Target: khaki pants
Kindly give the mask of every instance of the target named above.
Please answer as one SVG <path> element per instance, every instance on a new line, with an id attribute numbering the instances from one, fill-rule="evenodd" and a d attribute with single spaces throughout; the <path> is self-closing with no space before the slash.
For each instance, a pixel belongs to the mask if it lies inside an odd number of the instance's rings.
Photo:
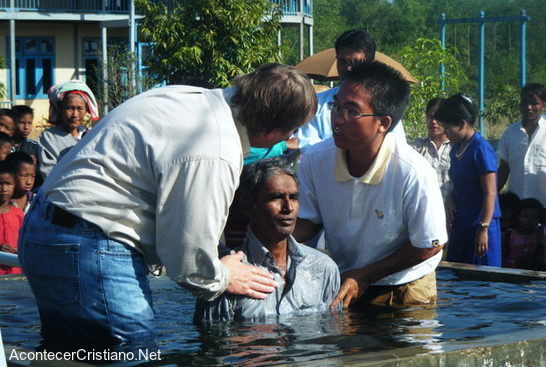
<path id="1" fill-rule="evenodd" d="M 389 286 L 370 286 L 359 300 L 356 301 L 352 307 L 362 307 L 370 305 L 379 306 L 400 307 L 409 305 L 424 304 L 431 304 L 435 303 L 437 297 L 436 280 L 435 272 L 434 271 L 416 280 L 405 284 Z"/>

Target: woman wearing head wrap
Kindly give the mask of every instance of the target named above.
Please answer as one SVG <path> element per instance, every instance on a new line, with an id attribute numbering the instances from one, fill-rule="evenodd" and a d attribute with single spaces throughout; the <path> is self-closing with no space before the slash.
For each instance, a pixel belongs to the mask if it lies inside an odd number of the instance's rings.
<path id="1" fill-rule="evenodd" d="M 86 115 L 90 114 L 92 121 L 99 120 L 97 105 L 95 98 L 92 92 L 86 84 L 78 80 L 72 80 L 53 86 L 48 92 L 48 96 L 50 101 L 49 116 L 49 121 L 56 126 L 44 131 L 40 136 L 39 141 L 41 148 L 39 160 L 40 162 L 40 173 L 44 179 L 62 156 L 81 139 L 87 128 L 82 125 Z"/>

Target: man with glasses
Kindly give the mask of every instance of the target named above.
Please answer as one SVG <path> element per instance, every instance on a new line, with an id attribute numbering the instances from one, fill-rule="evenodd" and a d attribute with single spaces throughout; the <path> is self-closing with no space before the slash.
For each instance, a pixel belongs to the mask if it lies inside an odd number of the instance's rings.
<path id="1" fill-rule="evenodd" d="M 339 266 L 342 277 L 342 286 L 331 307 L 335 308 L 340 302 L 347 308 L 352 302 L 357 308 L 368 304 L 394 306 L 413 304 L 432 303 L 436 300 L 435 268 L 441 260 L 442 246 L 447 240 L 444 209 L 437 204 L 442 201 L 436 174 L 428 162 L 408 145 L 388 133 L 402 117 L 409 100 L 409 86 L 397 71 L 381 63 L 371 62 L 357 66 L 346 74 L 334 101 L 330 103 L 333 137 L 305 150 L 298 173 L 300 184 L 300 214 L 294 235 L 298 241 L 306 241 L 324 227 L 328 252 Z"/>
<path id="2" fill-rule="evenodd" d="M 372 36 L 364 30 L 356 29 L 346 31 L 335 40 L 337 70 L 341 81 L 343 81 L 346 74 L 356 66 L 366 61 L 373 61 L 375 56 L 375 42 Z M 299 147 L 304 149 L 310 146 L 329 138 L 333 135 L 330 116 L 330 111 L 328 104 L 334 102 L 334 96 L 339 92 L 339 87 L 334 87 L 317 95 L 318 99 L 318 108 L 314 119 L 309 123 L 305 125 L 296 133 L 299 140 Z M 405 142 L 405 135 L 402 124 L 397 124 L 393 132 Z"/>

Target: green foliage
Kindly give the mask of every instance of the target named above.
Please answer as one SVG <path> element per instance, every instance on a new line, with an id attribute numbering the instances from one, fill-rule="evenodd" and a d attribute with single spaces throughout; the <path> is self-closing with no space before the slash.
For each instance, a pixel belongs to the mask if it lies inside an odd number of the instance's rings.
<path id="1" fill-rule="evenodd" d="M 488 125 L 500 125 L 504 126 L 519 119 L 520 111 L 519 107 L 520 95 L 520 89 L 510 85 L 502 85 L 499 90 L 494 92 L 494 96 L 487 101 L 485 106 L 484 117 Z"/>
<path id="2" fill-rule="evenodd" d="M 438 40 L 419 38 L 414 45 L 406 47 L 402 50 L 398 59 L 413 75 L 419 82 L 411 86 L 411 101 L 404 119 L 404 127 L 410 141 L 417 137 L 426 136 L 425 111 L 426 105 L 430 99 L 437 97 L 443 97 L 461 91 L 461 87 L 467 80 L 463 67 L 459 61 L 459 54 L 457 50 L 453 48 L 442 49 L 441 44 Z M 445 90 L 442 90 L 442 84 L 440 74 L 440 66 L 442 62 L 446 65 L 445 74 Z"/>
<path id="3" fill-rule="evenodd" d="M 136 82 L 131 78 L 138 77 L 135 73 L 136 56 L 128 50 L 125 45 L 108 45 L 107 57 L 108 61 L 106 65 L 102 64 L 102 55 L 99 53 L 99 62 L 93 74 L 97 76 L 96 84 L 98 88 L 96 95 L 97 101 L 99 106 L 102 110 L 101 115 L 105 114 L 106 110 L 111 110 L 137 94 Z M 157 82 L 144 73 L 140 81 L 143 91 L 150 88 Z M 105 83 L 108 95 L 106 97 L 102 87 Z M 106 75 L 103 75 L 103 67 L 106 66 Z"/>
<path id="4" fill-rule="evenodd" d="M 189 79 L 200 79 L 218 86 L 227 86 L 233 77 L 250 71 L 258 65 L 278 60 L 277 34 L 280 29 L 281 13 L 267 0 L 197 0 L 171 1 L 168 6 L 163 2 L 148 0 L 137 0 L 136 4 L 141 14 L 146 15 L 139 28 L 146 41 L 155 43 L 150 69 L 158 76 L 170 83 L 179 83 Z"/>
<path id="5" fill-rule="evenodd" d="M 0 82 L 0 99 L 2 99 L 6 98 L 6 92 L 7 94 L 6 85 L 2 82 Z M 0 69 L 5 69 L 6 67 L 6 61 L 4 57 L 0 57 Z"/>

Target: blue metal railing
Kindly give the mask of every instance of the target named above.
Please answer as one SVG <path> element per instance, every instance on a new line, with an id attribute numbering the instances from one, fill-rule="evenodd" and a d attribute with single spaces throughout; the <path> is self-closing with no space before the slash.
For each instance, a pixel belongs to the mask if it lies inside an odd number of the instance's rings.
<path id="1" fill-rule="evenodd" d="M 300 0 L 271 0 L 271 2 L 278 5 L 282 11 L 284 15 L 291 16 L 295 16 L 300 15 Z M 303 0 L 303 11 L 304 15 L 308 16 L 312 16 L 312 0 Z"/>
<path id="2" fill-rule="evenodd" d="M 37 11 L 60 12 L 97 12 L 120 13 L 128 13 L 129 9 L 129 0 L 15 0 L 14 6 L 16 11 Z M 5 10 L 10 10 L 10 0 L 0 0 L 0 9 Z"/>
<path id="3" fill-rule="evenodd" d="M 36 11 L 59 12 L 97 12 L 120 13 L 128 13 L 129 9 L 129 0 L 15 0 L 14 7 L 16 11 Z M 279 5 L 284 15 L 300 15 L 300 0 L 271 0 L 272 3 Z M 312 16 L 312 0 L 303 0 L 303 13 L 307 16 Z M 0 0 L 0 10 L 6 11 L 10 9 L 10 0 Z"/>

